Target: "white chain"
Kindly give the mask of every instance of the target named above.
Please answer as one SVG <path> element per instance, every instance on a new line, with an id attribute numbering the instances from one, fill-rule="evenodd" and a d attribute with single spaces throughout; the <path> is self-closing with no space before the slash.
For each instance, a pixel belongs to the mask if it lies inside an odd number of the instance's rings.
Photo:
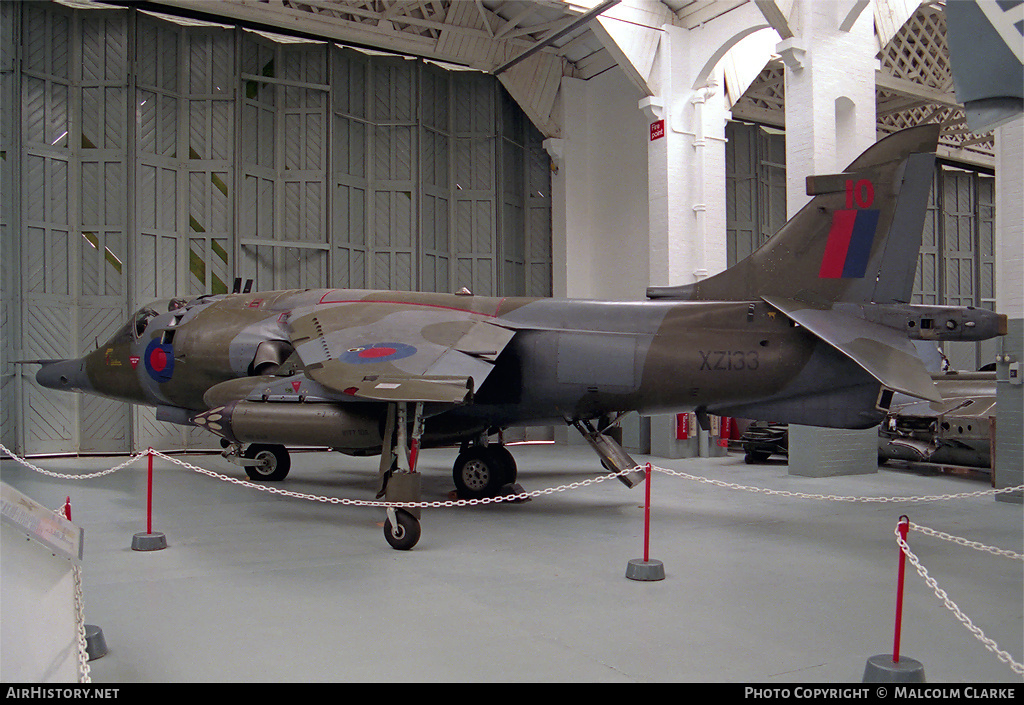
<path id="1" fill-rule="evenodd" d="M 225 476 L 166 455 L 153 449 L 152 454 L 181 466 L 219 480 L 273 494 L 295 498 L 348 506 L 391 508 L 443 508 L 481 505 L 495 503 L 520 501 L 568 490 L 581 488 L 634 472 L 636 468 L 625 470 L 612 474 L 598 476 L 560 486 L 509 495 L 476 499 L 421 502 L 394 502 L 375 500 L 361 500 L 323 496 L 296 492 Z"/>
<path id="2" fill-rule="evenodd" d="M 984 632 L 971 621 L 948 596 L 946 592 L 937 586 L 937 582 L 929 576 L 928 572 L 920 563 L 919 559 L 911 551 L 909 547 L 902 537 L 898 525 L 895 533 L 897 542 L 904 553 L 920 575 L 933 590 L 938 598 L 953 612 L 956 617 L 987 649 L 995 654 L 1002 661 L 1008 664 L 1015 673 L 1024 675 L 1024 665 L 1014 661 L 1011 655 L 1000 649 L 995 641 L 985 636 Z"/>
<path id="3" fill-rule="evenodd" d="M 74 591 L 74 605 L 76 621 L 76 640 L 78 648 L 78 664 L 79 682 L 84 683 L 91 682 L 84 617 L 84 595 L 82 585 L 82 576 L 81 567 L 76 564 L 72 566 L 72 575 Z M 59 516 L 66 519 L 65 510 L 61 508 L 52 511 Z"/>
<path id="4" fill-rule="evenodd" d="M 351 506 L 393 507 L 397 508 L 428 507 L 432 508 L 466 506 L 523 500 L 587 486 L 644 470 L 644 465 L 553 488 L 491 498 L 434 502 L 394 502 L 346 499 L 312 495 L 294 492 L 225 476 L 177 459 L 150 448 L 152 455 L 220 480 L 283 496 Z M 866 497 L 813 494 L 783 490 L 775 490 L 731 483 L 690 474 L 685 472 L 651 465 L 650 470 L 724 488 L 777 496 L 832 501 L 876 503 L 914 502 L 935 501 L 976 497 L 1023 491 L 1024 485 L 1019 486 L 957 494 L 895 497 Z M 48 471 L 32 464 L 16 455 L 0 443 L 0 450 L 22 465 L 42 474 L 57 478 L 80 480 L 97 478 L 118 471 L 146 456 L 150 452 L 133 455 L 123 463 L 111 469 L 87 474 L 65 474 Z"/>
<path id="5" fill-rule="evenodd" d="M 911 522 L 908 528 L 923 534 L 952 542 L 962 546 L 1004 557 L 1024 561 L 1024 554 L 1018 553 L 1008 549 L 1002 549 L 990 546 L 929 528 L 915 524 Z"/>
<path id="6" fill-rule="evenodd" d="M 80 683 L 91 683 L 90 668 L 88 658 L 84 616 L 84 599 L 83 595 L 81 567 L 76 564 L 73 568 L 74 590 L 74 598 L 76 617 L 77 642 L 79 651 L 78 658 Z"/>
<path id="7" fill-rule="evenodd" d="M 0 444 L 0 450 L 22 465 L 37 472 L 48 476 L 62 479 L 79 480 L 93 479 L 114 473 L 135 462 L 148 454 L 144 453 L 131 456 L 127 461 L 115 467 L 105 470 L 87 474 L 66 474 L 51 472 L 39 467 L 16 455 L 5 447 L 3 444 Z"/>
<path id="8" fill-rule="evenodd" d="M 890 497 L 865 497 L 812 494 L 782 490 L 775 490 L 736 484 L 697 476 L 680 471 L 657 467 L 652 467 L 653 470 L 703 483 L 725 488 L 772 495 L 808 499 L 814 499 L 843 502 L 884 503 L 934 501 L 986 496 L 1020 491 L 1024 490 L 1024 484 L 1019 486 L 957 494 L 920 496 Z"/>

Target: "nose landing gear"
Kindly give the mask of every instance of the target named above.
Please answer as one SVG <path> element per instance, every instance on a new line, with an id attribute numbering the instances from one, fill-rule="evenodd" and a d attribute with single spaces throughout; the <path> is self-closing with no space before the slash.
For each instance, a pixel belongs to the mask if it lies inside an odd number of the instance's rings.
<path id="1" fill-rule="evenodd" d="M 413 414 L 412 437 L 408 439 L 407 424 L 407 402 L 398 402 L 389 405 L 381 457 L 380 473 L 383 485 L 381 492 L 387 502 L 399 502 L 418 503 L 421 497 L 420 475 L 416 468 L 420 440 L 423 430 L 423 403 L 416 402 Z M 397 550 L 409 550 L 417 544 L 421 534 L 419 507 L 396 508 L 388 506 L 383 530 L 386 541 Z"/>

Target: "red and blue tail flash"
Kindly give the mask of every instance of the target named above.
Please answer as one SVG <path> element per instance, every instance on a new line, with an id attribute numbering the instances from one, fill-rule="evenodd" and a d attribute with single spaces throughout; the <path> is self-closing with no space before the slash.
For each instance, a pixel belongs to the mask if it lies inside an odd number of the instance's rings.
<path id="1" fill-rule="evenodd" d="M 858 209 L 858 210 L 838 210 L 833 213 L 833 219 L 819 274 L 819 278 L 864 278 L 879 218 L 879 210 Z"/>

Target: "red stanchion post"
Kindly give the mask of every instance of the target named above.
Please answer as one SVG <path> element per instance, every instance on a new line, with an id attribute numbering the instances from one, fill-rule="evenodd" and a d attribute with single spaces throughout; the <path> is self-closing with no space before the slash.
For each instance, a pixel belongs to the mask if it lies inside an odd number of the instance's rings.
<path id="1" fill-rule="evenodd" d="M 153 471 L 153 449 L 149 447 L 148 452 L 147 487 L 147 531 L 138 533 L 133 536 L 132 549 L 138 551 L 148 551 L 161 550 L 167 547 L 166 538 L 162 532 L 154 532 L 152 528 Z"/>
<path id="2" fill-rule="evenodd" d="M 650 559 L 649 554 L 651 488 L 652 466 L 648 462 L 645 469 L 645 480 L 646 484 L 645 493 L 644 518 L 644 547 L 642 559 L 633 559 L 628 562 L 626 572 L 626 577 L 633 580 L 644 581 L 655 581 L 665 579 L 664 568 L 661 561 Z"/>
<path id="3" fill-rule="evenodd" d="M 147 493 L 147 533 L 152 535 L 152 497 L 153 475 L 153 453 L 152 448 L 148 448 L 148 453 Z"/>
<path id="4" fill-rule="evenodd" d="M 864 670 L 863 683 L 925 683 L 924 667 L 920 662 L 912 658 L 900 656 L 900 648 L 902 613 L 906 552 L 903 547 L 909 530 L 909 517 L 904 515 L 900 517 L 897 529 L 901 538 L 898 574 L 895 625 L 892 655 L 886 653 L 873 656 L 868 659 Z"/>
<path id="5" fill-rule="evenodd" d="M 899 663 L 899 657 L 901 630 L 903 596 L 906 554 L 900 545 L 900 552 L 898 572 L 898 578 L 894 635 L 893 658 L 893 663 Z M 909 518 L 905 515 L 900 517 L 897 528 L 904 543 L 905 544 L 909 528 Z"/>
<path id="6" fill-rule="evenodd" d="M 651 464 L 647 462 L 645 472 L 646 476 L 645 489 L 645 517 L 644 540 L 644 561 L 649 563 L 649 545 L 650 523 L 650 509 L 651 487 Z"/>

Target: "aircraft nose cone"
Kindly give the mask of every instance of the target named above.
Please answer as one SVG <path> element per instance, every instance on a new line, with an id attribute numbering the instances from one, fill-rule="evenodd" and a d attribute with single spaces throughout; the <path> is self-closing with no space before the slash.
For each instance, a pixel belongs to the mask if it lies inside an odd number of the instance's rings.
<path id="1" fill-rule="evenodd" d="M 82 391 L 90 388 L 84 369 L 84 359 L 70 359 L 68 360 L 61 360 L 44 364 L 36 374 L 36 380 L 42 386 L 53 389 L 69 391 Z"/>

